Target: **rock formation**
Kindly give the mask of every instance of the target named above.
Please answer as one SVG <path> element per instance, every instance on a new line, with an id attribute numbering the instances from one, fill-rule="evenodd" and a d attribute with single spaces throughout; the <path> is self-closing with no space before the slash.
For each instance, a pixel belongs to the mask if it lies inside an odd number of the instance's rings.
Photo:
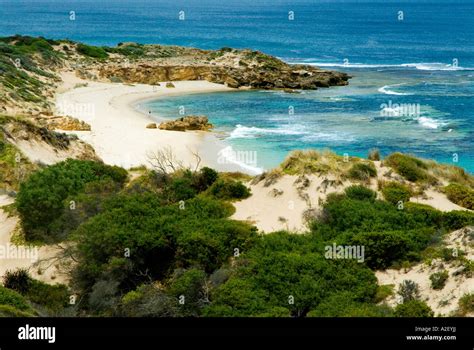
<path id="1" fill-rule="evenodd" d="M 209 131 L 213 126 L 208 122 L 208 118 L 205 116 L 186 116 L 173 121 L 162 122 L 159 126 L 159 129 L 164 130 L 179 131 L 194 130 Z"/>

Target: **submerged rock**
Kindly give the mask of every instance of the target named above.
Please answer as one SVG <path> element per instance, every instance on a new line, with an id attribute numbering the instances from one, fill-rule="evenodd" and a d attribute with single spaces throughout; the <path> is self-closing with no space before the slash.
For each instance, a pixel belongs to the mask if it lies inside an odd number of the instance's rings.
<path id="1" fill-rule="evenodd" d="M 195 130 L 208 131 L 214 126 L 208 122 L 208 118 L 205 116 L 186 116 L 173 121 L 162 122 L 159 126 L 159 129 L 164 130 L 178 131 Z"/>

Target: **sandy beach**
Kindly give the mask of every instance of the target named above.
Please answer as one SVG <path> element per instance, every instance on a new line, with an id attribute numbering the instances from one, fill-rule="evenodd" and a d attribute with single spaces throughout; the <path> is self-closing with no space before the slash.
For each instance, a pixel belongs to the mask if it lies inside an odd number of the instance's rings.
<path id="1" fill-rule="evenodd" d="M 204 81 L 184 81 L 174 82 L 175 88 L 167 88 L 165 83 L 155 86 L 139 84 L 130 85 L 126 84 L 91 82 L 82 80 L 69 72 L 62 75 L 63 83 L 58 92 L 56 102 L 58 115 L 67 115 L 89 123 L 92 131 L 73 131 L 79 138 L 93 146 L 97 154 L 105 163 L 129 168 L 144 165 L 148 166 L 150 154 L 166 147 L 171 147 L 174 154 L 184 165 L 194 167 L 196 163 L 196 158 L 192 153 L 197 153 L 202 158 L 201 165 L 209 166 L 221 171 L 235 171 L 252 172 L 233 163 L 219 161 L 219 152 L 227 146 L 217 138 L 215 133 L 195 131 L 189 132 L 166 131 L 157 129 L 146 129 L 147 125 L 156 121 L 147 115 L 138 111 L 136 107 L 138 103 L 157 98 L 184 94 L 235 91 L 225 86 Z"/>

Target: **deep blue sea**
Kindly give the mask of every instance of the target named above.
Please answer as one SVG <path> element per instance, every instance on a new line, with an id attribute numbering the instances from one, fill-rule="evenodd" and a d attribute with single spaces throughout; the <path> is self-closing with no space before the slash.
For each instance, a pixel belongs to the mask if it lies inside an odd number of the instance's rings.
<path id="1" fill-rule="evenodd" d="M 186 114 L 207 114 L 222 139 L 237 151 L 257 151 L 259 168 L 275 167 L 292 149 L 313 148 L 330 148 L 342 154 L 365 156 L 370 148 L 379 148 L 383 154 L 400 151 L 448 163 L 458 160 L 457 164 L 474 173 L 474 1 L 329 1 L 303 0 L 297 1 L 219 0 L 147 0 L 70 1 L 50 0 L 10 1 L 0 0 L 0 35 L 26 34 L 57 38 L 67 38 L 97 45 L 112 45 L 127 41 L 182 45 L 213 49 L 227 46 L 260 50 L 289 62 L 312 64 L 349 73 L 352 77 L 349 86 L 292 94 L 275 91 L 254 91 L 184 96 L 153 101 L 142 107 L 151 110 L 157 118 L 179 118 L 180 107 L 184 107 Z M 75 15 L 75 21 L 70 20 L 71 10 Z"/>

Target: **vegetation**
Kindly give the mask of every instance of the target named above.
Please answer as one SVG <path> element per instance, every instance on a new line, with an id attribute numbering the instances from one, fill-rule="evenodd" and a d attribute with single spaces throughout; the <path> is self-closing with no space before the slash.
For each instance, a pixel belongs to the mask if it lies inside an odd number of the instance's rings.
<path id="1" fill-rule="evenodd" d="M 380 161 L 381 157 L 380 156 L 380 151 L 377 149 L 371 149 L 368 154 L 368 159 L 374 161 Z"/>
<path id="2" fill-rule="evenodd" d="M 449 275 L 448 271 L 444 270 L 443 271 L 437 272 L 430 275 L 431 287 L 432 289 L 439 290 L 443 289 L 449 276 Z"/>
<path id="3" fill-rule="evenodd" d="M 413 182 L 419 181 L 423 181 L 428 179 L 427 166 L 425 162 L 415 157 L 407 155 L 400 153 L 394 153 L 383 160 L 388 166 L 392 167 L 395 171 L 406 179 Z"/>
<path id="4" fill-rule="evenodd" d="M 445 187 L 444 186 L 444 191 L 449 199 L 454 203 L 471 210 L 474 210 L 474 190 L 468 186 L 456 183 L 452 183 Z"/>
<path id="5" fill-rule="evenodd" d="M 433 317 L 434 313 L 430 307 L 424 301 L 416 300 L 410 300 L 396 306 L 394 314 L 397 317 Z"/>
<path id="6" fill-rule="evenodd" d="M 384 196 L 385 200 L 393 204 L 397 204 L 400 202 L 408 202 L 412 194 L 410 188 L 402 184 L 393 181 L 393 182 L 384 183 L 383 185 L 382 192 Z"/>
<path id="7" fill-rule="evenodd" d="M 81 54 L 92 58 L 101 59 L 105 59 L 109 56 L 104 48 L 93 46 L 91 46 L 79 43 L 77 46 L 77 52 Z"/>
<path id="8" fill-rule="evenodd" d="M 470 313 L 474 313 L 474 293 L 467 293 L 462 296 L 459 300 L 459 309 L 458 311 L 461 316 L 465 316 L 465 315 Z"/>
<path id="9" fill-rule="evenodd" d="M 373 201 L 375 200 L 377 196 L 376 192 L 373 191 L 363 186 L 358 185 L 354 185 L 345 189 L 345 193 L 348 198 L 356 200 L 364 200 Z"/>
<path id="10" fill-rule="evenodd" d="M 377 175 L 377 171 L 373 163 L 356 163 L 349 169 L 348 176 L 350 179 L 363 180 L 367 180 L 372 177 L 376 177 Z"/>
<path id="11" fill-rule="evenodd" d="M 88 184 L 108 179 L 118 184 L 123 184 L 127 177 L 126 171 L 120 168 L 108 166 L 92 161 L 69 160 L 65 161 L 43 169 L 30 176 L 26 182 L 22 183 L 16 202 L 25 236 L 29 240 L 37 239 L 48 241 L 64 238 L 63 230 L 69 223 L 61 220 L 66 210 L 73 210 L 74 206 L 71 202 L 75 196 L 81 193 Z M 65 232 L 69 232 L 72 228 L 66 228 Z"/>

